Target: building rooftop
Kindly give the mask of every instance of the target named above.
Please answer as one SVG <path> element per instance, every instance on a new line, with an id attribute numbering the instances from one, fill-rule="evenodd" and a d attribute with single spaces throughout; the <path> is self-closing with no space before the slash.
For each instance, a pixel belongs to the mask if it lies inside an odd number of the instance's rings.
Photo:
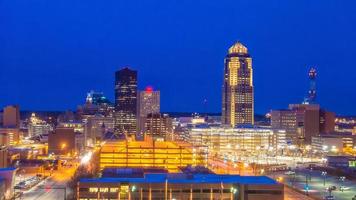
<path id="1" fill-rule="evenodd" d="M 229 48 L 229 54 L 237 53 L 238 54 L 247 54 L 248 52 L 247 48 L 241 43 L 240 42 L 236 42 L 234 45 Z"/>
<path id="2" fill-rule="evenodd" d="M 135 178 L 140 178 L 144 177 L 144 174 L 147 173 L 165 173 L 169 172 L 165 169 L 163 168 L 152 168 L 154 167 L 148 168 L 114 168 L 106 167 L 108 168 L 104 168 L 102 172 L 102 177 L 107 177 L 114 178 L 112 177 L 119 178 L 132 178 L 137 177 Z"/>
<path id="3" fill-rule="evenodd" d="M 7 168 L 0 168 L 0 171 L 13 171 L 17 169 L 13 167 L 9 167 Z"/>
<path id="4" fill-rule="evenodd" d="M 265 176 L 249 176 L 229 175 L 207 174 L 195 174 L 173 173 L 148 173 L 141 177 L 137 178 L 137 177 L 132 178 L 128 177 L 122 178 L 111 178 L 107 177 L 101 178 L 86 178 L 80 179 L 80 182 L 89 183 L 117 183 L 121 182 L 132 183 L 163 183 L 167 181 L 168 183 L 187 184 L 198 184 L 202 183 L 215 184 L 221 184 L 219 183 L 228 184 L 262 184 L 273 185 L 278 183 L 274 180 Z"/>
<path id="5" fill-rule="evenodd" d="M 217 125 L 203 124 L 199 124 L 192 128 L 195 129 L 228 129 L 245 130 L 262 130 L 262 131 L 266 130 L 266 131 L 271 129 L 269 127 L 257 125 L 245 124 L 236 125 L 236 126 L 232 128 L 232 127 L 224 125 Z"/>
<path id="6" fill-rule="evenodd" d="M 168 141 L 156 141 L 147 139 L 143 141 L 129 141 L 125 140 L 107 141 L 102 147 L 101 152 L 119 152 L 121 147 L 122 148 L 140 148 L 159 149 L 157 148 L 168 149 L 184 148 L 189 149 L 194 147 L 192 145 L 188 143 L 175 141 L 176 142 Z"/>

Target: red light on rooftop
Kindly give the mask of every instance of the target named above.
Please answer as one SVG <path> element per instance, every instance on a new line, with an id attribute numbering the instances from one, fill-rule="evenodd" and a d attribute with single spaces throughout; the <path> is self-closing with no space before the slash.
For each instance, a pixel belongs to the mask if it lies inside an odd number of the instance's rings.
<path id="1" fill-rule="evenodd" d="M 147 86 L 145 90 L 147 94 L 148 93 L 152 93 L 153 91 L 153 87 L 151 86 Z"/>

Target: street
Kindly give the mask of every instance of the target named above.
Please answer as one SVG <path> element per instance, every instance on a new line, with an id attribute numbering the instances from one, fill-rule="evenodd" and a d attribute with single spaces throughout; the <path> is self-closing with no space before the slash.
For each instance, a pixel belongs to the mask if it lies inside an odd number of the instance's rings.
<path id="1" fill-rule="evenodd" d="M 306 170 L 298 170 L 296 174 L 288 175 L 282 172 L 273 173 L 269 176 L 275 179 L 280 179 L 280 181 L 290 186 L 302 191 L 306 194 L 320 198 L 323 198 L 330 193 L 325 189 L 328 187 L 333 186 L 337 187 L 335 191 L 334 189 L 331 193 L 335 198 L 337 200 L 351 200 L 356 194 L 356 182 L 347 180 L 341 181 L 339 177 L 331 176 L 326 175 L 325 177 L 322 175 L 320 171 Z M 347 190 L 343 191 L 340 191 L 340 186 L 347 187 Z M 324 184 L 324 178 L 325 178 L 325 187 Z"/>
<path id="2" fill-rule="evenodd" d="M 313 200 L 313 199 L 307 196 L 293 190 L 287 187 L 284 187 L 284 200 Z"/>
<path id="3" fill-rule="evenodd" d="M 71 167 L 63 167 L 63 168 L 59 170 L 54 172 L 52 176 L 48 177 L 48 178 L 29 190 L 24 192 L 21 198 L 21 199 L 28 200 L 53 200 L 51 199 L 57 200 L 66 199 L 65 194 L 67 195 L 71 193 L 72 189 L 67 186 L 67 182 L 70 180 L 74 173 L 77 167 L 73 166 Z"/>

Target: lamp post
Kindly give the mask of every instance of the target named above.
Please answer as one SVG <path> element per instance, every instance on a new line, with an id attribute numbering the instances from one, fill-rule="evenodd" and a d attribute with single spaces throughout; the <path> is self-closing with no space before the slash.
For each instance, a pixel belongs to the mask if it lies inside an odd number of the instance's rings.
<path id="1" fill-rule="evenodd" d="M 64 151 L 66 147 L 66 143 L 62 143 L 61 146 L 62 154 L 63 152 Z"/>
<path id="2" fill-rule="evenodd" d="M 292 182 L 292 187 L 294 187 L 294 183 L 296 180 L 297 172 L 295 169 L 294 172 Z"/>
<path id="3" fill-rule="evenodd" d="M 327 172 L 326 171 L 322 171 L 321 175 L 322 175 L 324 179 L 323 182 L 324 187 L 326 183 L 326 181 Z"/>
<path id="4" fill-rule="evenodd" d="M 308 173 L 305 175 L 306 179 L 306 183 L 305 187 L 306 195 L 309 195 L 309 184 L 308 180 L 311 181 L 311 173 Z"/>
<path id="5" fill-rule="evenodd" d="M 306 195 L 310 194 L 308 193 L 309 189 L 308 180 L 308 175 L 306 175 L 306 183 L 305 187 Z"/>
<path id="6" fill-rule="evenodd" d="M 343 184 L 346 178 L 345 176 L 341 176 L 339 179 L 341 182 L 340 190 L 343 192 L 344 191 L 343 186 Z"/>

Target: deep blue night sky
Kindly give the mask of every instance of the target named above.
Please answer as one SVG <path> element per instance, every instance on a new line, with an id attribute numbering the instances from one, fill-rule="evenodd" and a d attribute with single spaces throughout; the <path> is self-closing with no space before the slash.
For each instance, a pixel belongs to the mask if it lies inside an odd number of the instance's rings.
<path id="1" fill-rule="evenodd" d="M 102 91 L 113 100 L 114 72 L 124 66 L 130 66 L 139 71 L 139 88 L 149 85 L 161 90 L 162 111 L 199 111 L 220 112 L 221 104 L 221 90 L 223 71 L 223 60 L 228 48 L 238 40 L 247 46 L 253 58 L 256 113 L 264 113 L 273 108 L 285 108 L 290 103 L 297 103 L 302 101 L 308 89 L 307 71 L 312 66 L 316 66 L 318 71 L 318 100 L 322 106 L 339 114 L 356 114 L 356 66 L 355 62 L 356 50 L 356 0 L 301 0 L 297 1 L 275 0 L 148 0 L 144 1 L 126 0 L 107 0 L 103 1 L 85 0 L 31 0 L 0 0 L 0 106 L 17 103 L 25 110 L 57 110 L 74 109 L 79 104 L 84 103 L 86 93 L 91 89 Z M 206 110 L 202 103 L 205 97 L 209 102 Z"/>

